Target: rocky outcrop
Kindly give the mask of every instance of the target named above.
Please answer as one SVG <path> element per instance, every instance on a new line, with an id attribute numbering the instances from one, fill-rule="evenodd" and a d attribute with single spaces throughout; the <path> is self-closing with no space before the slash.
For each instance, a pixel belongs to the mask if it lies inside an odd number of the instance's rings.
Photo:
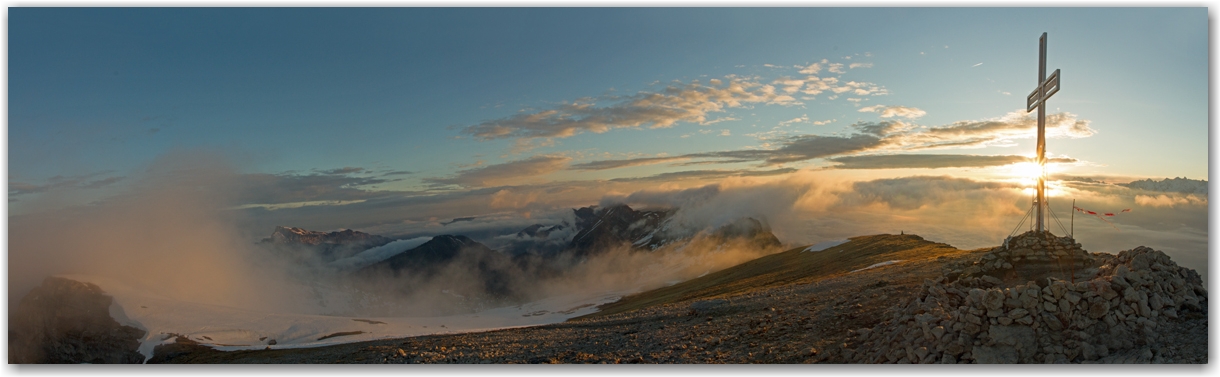
<path id="1" fill-rule="evenodd" d="M 139 342 L 145 335 L 145 331 L 132 327 L 119 324 L 109 313 L 113 298 L 104 294 L 97 285 L 49 276 L 41 286 L 34 289 L 22 299 L 9 324 L 9 363 L 142 363 L 145 357 L 138 352 Z"/>
<path id="2" fill-rule="evenodd" d="M 578 256 L 594 255 L 612 248 L 629 245 L 639 248 L 655 247 L 661 243 L 661 237 L 653 236 L 664 229 L 664 223 L 677 211 L 636 211 L 626 205 L 621 204 L 603 208 L 587 207 L 574 210 L 577 232 L 569 243 L 568 252 Z"/>
<path id="3" fill-rule="evenodd" d="M 849 362 L 884 363 L 1058 363 L 1081 362 L 1173 362 L 1173 354 L 1155 354 L 1149 345 L 1172 341 L 1175 334 L 1161 330 L 1176 324 L 1188 313 L 1206 318 L 1207 293 L 1197 272 L 1176 265 L 1166 254 L 1143 246 L 1114 255 L 1081 253 L 1080 244 L 1029 232 L 989 252 L 972 265 L 934 279 L 925 280 L 916 297 L 895 307 L 890 317 L 874 327 L 851 330 L 845 353 Z M 1079 258 L 1070 265 L 1081 270 L 1047 268 L 1067 257 Z"/>

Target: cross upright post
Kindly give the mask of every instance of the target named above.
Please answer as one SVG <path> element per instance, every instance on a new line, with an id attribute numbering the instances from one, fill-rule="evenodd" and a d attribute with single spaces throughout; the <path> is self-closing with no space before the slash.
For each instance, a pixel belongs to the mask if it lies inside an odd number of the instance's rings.
<path id="1" fill-rule="evenodd" d="M 1037 108 L 1038 112 L 1037 121 L 1037 144 L 1036 148 L 1037 160 L 1041 172 L 1037 182 L 1037 196 L 1035 200 L 1036 210 L 1036 229 L 1039 235 L 1046 230 L 1044 221 L 1045 217 L 1044 210 L 1046 206 L 1045 183 L 1046 176 L 1045 167 L 1046 160 L 1045 153 L 1045 101 L 1059 90 L 1060 72 L 1057 68 L 1048 78 L 1046 74 L 1046 61 L 1047 35 L 1045 31 L 1040 38 L 1039 51 L 1038 86 L 1027 98 L 1027 113 Z"/>

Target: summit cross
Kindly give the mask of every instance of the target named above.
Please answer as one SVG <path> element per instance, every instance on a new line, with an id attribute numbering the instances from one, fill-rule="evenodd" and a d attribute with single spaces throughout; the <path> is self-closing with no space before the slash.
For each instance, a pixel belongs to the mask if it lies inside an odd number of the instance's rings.
<path id="1" fill-rule="evenodd" d="M 1036 212 L 1036 228 L 1038 233 L 1045 231 L 1044 217 L 1044 207 L 1046 207 L 1045 182 L 1046 177 L 1045 166 L 1046 161 L 1045 152 L 1045 101 L 1060 90 L 1060 70 L 1058 69 L 1047 78 L 1046 73 L 1047 35 L 1044 31 L 1040 38 L 1038 80 L 1038 84 L 1034 91 L 1027 96 L 1027 112 L 1032 112 L 1036 107 L 1038 111 L 1037 144 L 1037 161 L 1041 172 L 1039 176 L 1037 185 Z"/>

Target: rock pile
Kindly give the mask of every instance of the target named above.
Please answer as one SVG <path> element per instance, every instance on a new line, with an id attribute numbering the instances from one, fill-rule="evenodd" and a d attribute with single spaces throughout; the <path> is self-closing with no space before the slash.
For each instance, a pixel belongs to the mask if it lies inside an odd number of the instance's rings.
<path id="1" fill-rule="evenodd" d="M 1207 293 L 1196 271 L 1178 266 L 1164 253 L 1143 246 L 1113 254 L 1089 254 L 1069 239 L 1035 239 L 1036 235 L 1027 234 L 1010 241 L 1007 250 L 1002 246 L 989 252 L 973 265 L 938 278 L 926 280 L 916 297 L 893 308 L 888 318 L 875 327 L 850 331 L 844 354 L 849 362 L 862 363 L 1057 363 L 1106 361 L 1107 356 L 1140 352 L 1135 349 L 1164 339 L 1165 333 L 1157 331 L 1188 312 L 1206 313 Z M 1080 258 L 1084 279 L 1066 280 L 1053 276 L 1046 276 L 1020 283 L 1013 276 L 1032 276 L 1027 267 L 1039 270 L 1039 266 L 1068 257 Z"/>
<path id="2" fill-rule="evenodd" d="M 1011 279 L 1021 277 L 1023 281 L 1034 280 L 1052 274 L 1071 274 L 1078 269 L 1082 270 L 1094 264 L 1094 257 L 1070 237 L 1056 237 L 1047 232 L 1028 232 L 1013 238 L 1008 239 L 1005 244 L 986 253 L 978 262 L 962 271 L 965 275 L 977 276 L 984 274 Z"/>

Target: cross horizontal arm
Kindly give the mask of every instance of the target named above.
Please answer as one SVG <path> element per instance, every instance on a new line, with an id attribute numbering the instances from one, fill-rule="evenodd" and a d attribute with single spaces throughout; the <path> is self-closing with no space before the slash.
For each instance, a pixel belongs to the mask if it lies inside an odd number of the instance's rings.
<path id="1" fill-rule="evenodd" d="M 1031 112 L 1043 103 L 1054 94 L 1058 92 L 1060 88 L 1060 70 L 1058 69 L 1048 77 L 1032 92 L 1027 97 L 1027 112 Z"/>

